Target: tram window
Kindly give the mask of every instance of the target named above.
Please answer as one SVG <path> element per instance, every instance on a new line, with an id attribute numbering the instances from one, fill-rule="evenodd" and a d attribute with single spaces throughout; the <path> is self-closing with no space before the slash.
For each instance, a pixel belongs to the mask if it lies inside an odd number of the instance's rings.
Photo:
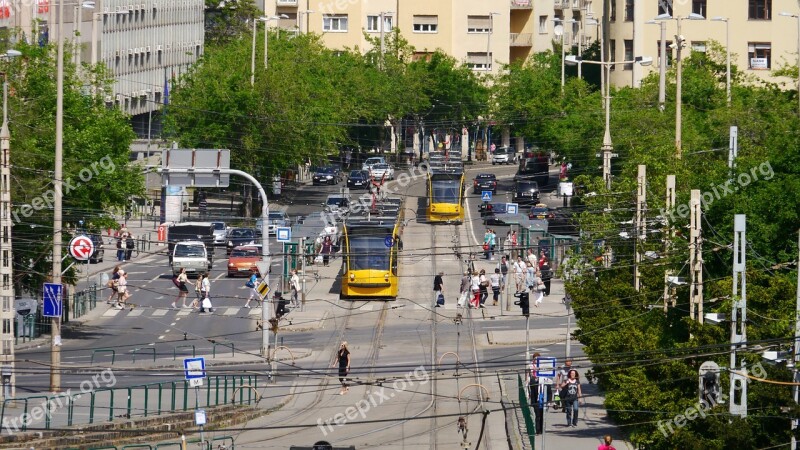
<path id="1" fill-rule="evenodd" d="M 433 201 L 436 203 L 459 203 L 459 191 L 460 186 L 458 182 L 454 181 L 432 181 L 433 197 Z"/>
<path id="2" fill-rule="evenodd" d="M 384 270 L 388 269 L 389 257 L 385 243 L 384 236 L 351 236 L 349 240 L 349 258 L 351 270 L 365 270 L 369 269 Z"/>

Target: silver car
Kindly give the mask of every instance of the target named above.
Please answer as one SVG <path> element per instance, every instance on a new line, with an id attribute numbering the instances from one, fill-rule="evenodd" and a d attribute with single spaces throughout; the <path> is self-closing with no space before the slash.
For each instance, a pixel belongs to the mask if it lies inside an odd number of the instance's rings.
<path id="1" fill-rule="evenodd" d="M 273 235 L 275 234 L 278 227 L 291 227 L 291 221 L 289 217 L 285 211 L 270 211 L 268 216 L 268 220 L 267 224 L 268 228 L 268 234 Z M 262 220 L 259 218 L 256 222 L 256 229 L 260 234 L 262 227 Z"/>
<path id="2" fill-rule="evenodd" d="M 215 221 L 216 222 L 211 222 L 214 227 L 213 233 L 214 237 L 214 246 L 221 245 L 226 245 L 226 239 L 228 228 L 225 222 Z"/>

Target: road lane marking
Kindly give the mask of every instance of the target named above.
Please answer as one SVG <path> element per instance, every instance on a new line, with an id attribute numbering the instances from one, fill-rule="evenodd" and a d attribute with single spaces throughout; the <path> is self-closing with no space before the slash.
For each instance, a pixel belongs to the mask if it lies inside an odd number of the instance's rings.
<path id="1" fill-rule="evenodd" d="M 159 274 L 157 275 L 150 280 L 151 282 L 160 279 L 161 275 Z"/>
<path id="2" fill-rule="evenodd" d="M 128 317 L 134 317 L 141 316 L 144 312 L 144 310 L 142 309 L 134 309 L 134 310 L 129 312 Z"/>
<path id="3" fill-rule="evenodd" d="M 175 326 L 177 322 L 173 322 L 169 325 L 171 326 Z"/>
<path id="4" fill-rule="evenodd" d="M 171 331 L 170 329 L 167 329 L 163 332 L 167 333 Z"/>
<path id="5" fill-rule="evenodd" d="M 153 316 L 160 317 L 166 315 L 167 311 L 166 309 L 158 309 L 160 310 L 155 310 L 152 315 Z"/>
<path id="6" fill-rule="evenodd" d="M 165 337 L 166 336 L 162 335 L 158 337 L 159 340 L 163 340 Z"/>
<path id="7" fill-rule="evenodd" d="M 228 308 L 227 308 L 223 314 L 223 315 L 228 316 L 230 316 L 238 314 L 240 308 L 234 308 L 230 307 Z"/>
<path id="8" fill-rule="evenodd" d="M 259 307 L 255 307 L 257 308 L 251 308 L 249 312 L 249 315 L 260 315 L 261 313 L 261 308 Z"/>
<path id="9" fill-rule="evenodd" d="M 177 313 L 178 316 L 188 316 L 191 312 L 191 310 L 189 309 L 184 308 Z"/>
<path id="10" fill-rule="evenodd" d="M 221 273 L 216 277 L 215 276 L 214 281 L 218 281 L 222 276 L 223 278 L 223 275 L 227 275 L 225 273 Z"/>
<path id="11" fill-rule="evenodd" d="M 117 309 L 110 309 L 106 311 L 105 311 L 102 316 L 105 317 L 113 317 L 117 315 L 121 310 Z"/>

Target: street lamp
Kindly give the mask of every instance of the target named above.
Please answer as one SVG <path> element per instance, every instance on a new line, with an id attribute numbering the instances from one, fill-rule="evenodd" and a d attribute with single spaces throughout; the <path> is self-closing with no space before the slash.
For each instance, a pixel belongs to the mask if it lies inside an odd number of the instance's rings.
<path id="1" fill-rule="evenodd" d="M 798 53 L 798 97 L 799 97 L 798 101 L 800 102 L 800 14 L 793 14 L 785 12 L 781 12 L 780 15 L 782 16 L 796 18 L 798 19 L 798 41 L 797 45 Z"/>
<path id="2" fill-rule="evenodd" d="M 299 34 L 303 34 L 303 24 L 304 16 L 310 14 L 314 13 L 314 11 L 312 10 L 305 10 L 303 11 L 298 11 L 297 15 L 298 21 L 298 28 Z"/>
<path id="3" fill-rule="evenodd" d="M 602 30 L 602 22 L 592 18 L 588 18 L 585 25 L 593 25 L 598 27 L 598 31 L 600 44 L 600 58 L 601 62 L 605 62 L 604 46 L 604 42 Z M 601 90 L 604 89 L 605 83 L 605 71 L 601 69 Z M 603 92 L 603 105 L 605 105 L 605 91 L 601 91 Z M 581 66 L 579 63 L 579 70 Z"/>
<path id="4" fill-rule="evenodd" d="M 62 192 L 63 186 L 63 142 L 64 58 L 63 20 L 64 2 L 60 0 L 57 15 L 57 33 L 58 37 L 57 50 L 57 90 L 55 136 L 54 166 L 53 187 L 54 192 L 53 205 L 53 215 L 52 283 L 61 284 L 62 278 L 61 262 L 62 258 L 62 210 L 63 196 Z M 51 322 L 51 353 L 50 392 L 57 392 L 61 391 L 61 355 L 60 351 L 61 341 L 61 317 L 52 317 Z"/>
<path id="5" fill-rule="evenodd" d="M 501 14 L 497 12 L 489 12 L 489 29 L 487 35 L 487 63 L 486 70 L 490 72 L 492 69 L 491 46 L 491 36 L 493 32 L 493 17 Z"/>
<path id="6" fill-rule="evenodd" d="M 718 16 L 711 19 L 713 21 L 720 21 L 725 22 L 726 26 L 726 92 L 727 105 L 730 106 L 731 102 L 731 77 L 730 54 L 730 49 L 729 18 L 723 17 Z"/>
<path id="7" fill-rule="evenodd" d="M 557 37 L 561 36 L 561 83 L 562 93 L 564 88 L 565 82 L 565 35 L 564 24 L 577 23 L 573 18 L 567 21 L 563 21 L 560 17 L 552 20 L 557 23 L 554 29 L 554 33 Z"/>
<path id="8" fill-rule="evenodd" d="M 255 57 L 256 45 L 257 25 L 258 21 L 266 21 L 268 18 L 265 17 L 253 18 L 252 44 L 251 55 L 251 72 L 250 81 L 251 87 L 254 86 L 255 76 Z"/>
<path id="9" fill-rule="evenodd" d="M 611 99 L 610 94 L 610 73 L 607 73 L 605 79 L 608 80 L 607 87 L 601 88 L 605 97 L 605 129 L 602 148 L 601 146 L 603 161 L 603 176 L 607 190 L 611 188 L 611 162 L 613 147 L 610 134 L 610 103 Z M 610 66 L 618 64 L 639 64 L 643 66 L 649 66 L 652 62 L 652 57 L 644 56 L 635 57 L 633 61 L 621 61 L 617 62 L 613 61 L 606 62 L 602 61 L 598 61 L 584 60 L 580 57 L 570 55 L 565 58 L 567 63 L 580 65 L 585 63 L 601 65 L 603 71 L 610 71 Z"/>
<path id="10" fill-rule="evenodd" d="M 264 50 L 264 68 L 267 69 L 268 65 L 268 22 L 270 21 L 284 19 L 289 19 L 288 15 L 284 14 L 280 14 L 279 16 L 274 16 L 266 18 L 266 17 L 258 19 L 265 22 L 265 27 Z"/>
<path id="11" fill-rule="evenodd" d="M 666 22 L 662 21 L 651 20 L 644 23 L 649 24 L 656 24 L 660 26 L 660 41 L 659 46 L 660 50 L 659 69 L 659 110 L 663 112 L 665 108 L 666 71 Z"/>
<path id="12" fill-rule="evenodd" d="M 701 14 L 691 13 L 687 16 L 683 16 L 673 17 L 668 14 L 661 14 L 653 19 L 657 21 L 670 20 L 677 20 L 677 33 L 675 37 L 675 43 L 673 44 L 677 51 L 676 56 L 677 65 L 676 88 L 676 127 L 675 136 L 676 156 L 679 160 L 682 155 L 682 63 L 681 52 L 685 44 L 685 39 L 681 33 L 681 23 L 683 19 L 694 20 L 706 20 Z"/>

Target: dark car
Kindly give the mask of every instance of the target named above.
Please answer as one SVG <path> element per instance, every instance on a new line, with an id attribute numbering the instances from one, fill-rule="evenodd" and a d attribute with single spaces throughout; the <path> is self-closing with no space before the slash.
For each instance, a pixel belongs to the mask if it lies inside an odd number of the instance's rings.
<path id="1" fill-rule="evenodd" d="M 475 194 L 479 194 L 483 191 L 491 191 L 492 193 L 496 193 L 497 185 L 497 180 L 495 175 L 490 173 L 480 173 L 473 179 L 473 191 Z"/>
<path id="2" fill-rule="evenodd" d="M 349 174 L 347 182 L 347 187 L 355 189 L 357 188 L 364 189 L 369 189 L 370 179 L 368 171 L 358 170 L 353 170 Z"/>
<path id="3" fill-rule="evenodd" d="M 540 198 L 540 192 L 538 182 L 532 179 L 517 179 L 515 185 L 514 202 L 521 204 L 525 204 L 538 203 Z"/>
<path id="4" fill-rule="evenodd" d="M 313 174 L 312 181 L 313 185 L 318 185 L 325 184 L 336 185 L 340 180 L 340 176 L 336 169 L 329 166 L 320 168 Z"/>
<path id="5" fill-rule="evenodd" d="M 88 261 L 90 263 L 99 263 L 103 262 L 104 258 L 104 247 L 102 238 L 100 234 L 93 233 L 88 235 L 93 242 L 94 248 L 93 252 Z"/>
<path id="6" fill-rule="evenodd" d="M 504 214 L 507 212 L 507 203 L 482 203 L 479 208 L 481 216 L 485 225 L 502 225 L 495 220 L 495 215 Z"/>
<path id="7" fill-rule="evenodd" d="M 539 203 L 533 206 L 528 214 L 529 219 L 534 220 L 548 220 L 554 217 L 553 213 L 546 204 Z"/>
<path id="8" fill-rule="evenodd" d="M 230 255 L 233 249 L 240 246 L 251 244 L 257 244 L 260 239 L 259 234 L 256 229 L 250 228 L 232 228 L 227 235 L 226 251 L 227 255 Z"/>

